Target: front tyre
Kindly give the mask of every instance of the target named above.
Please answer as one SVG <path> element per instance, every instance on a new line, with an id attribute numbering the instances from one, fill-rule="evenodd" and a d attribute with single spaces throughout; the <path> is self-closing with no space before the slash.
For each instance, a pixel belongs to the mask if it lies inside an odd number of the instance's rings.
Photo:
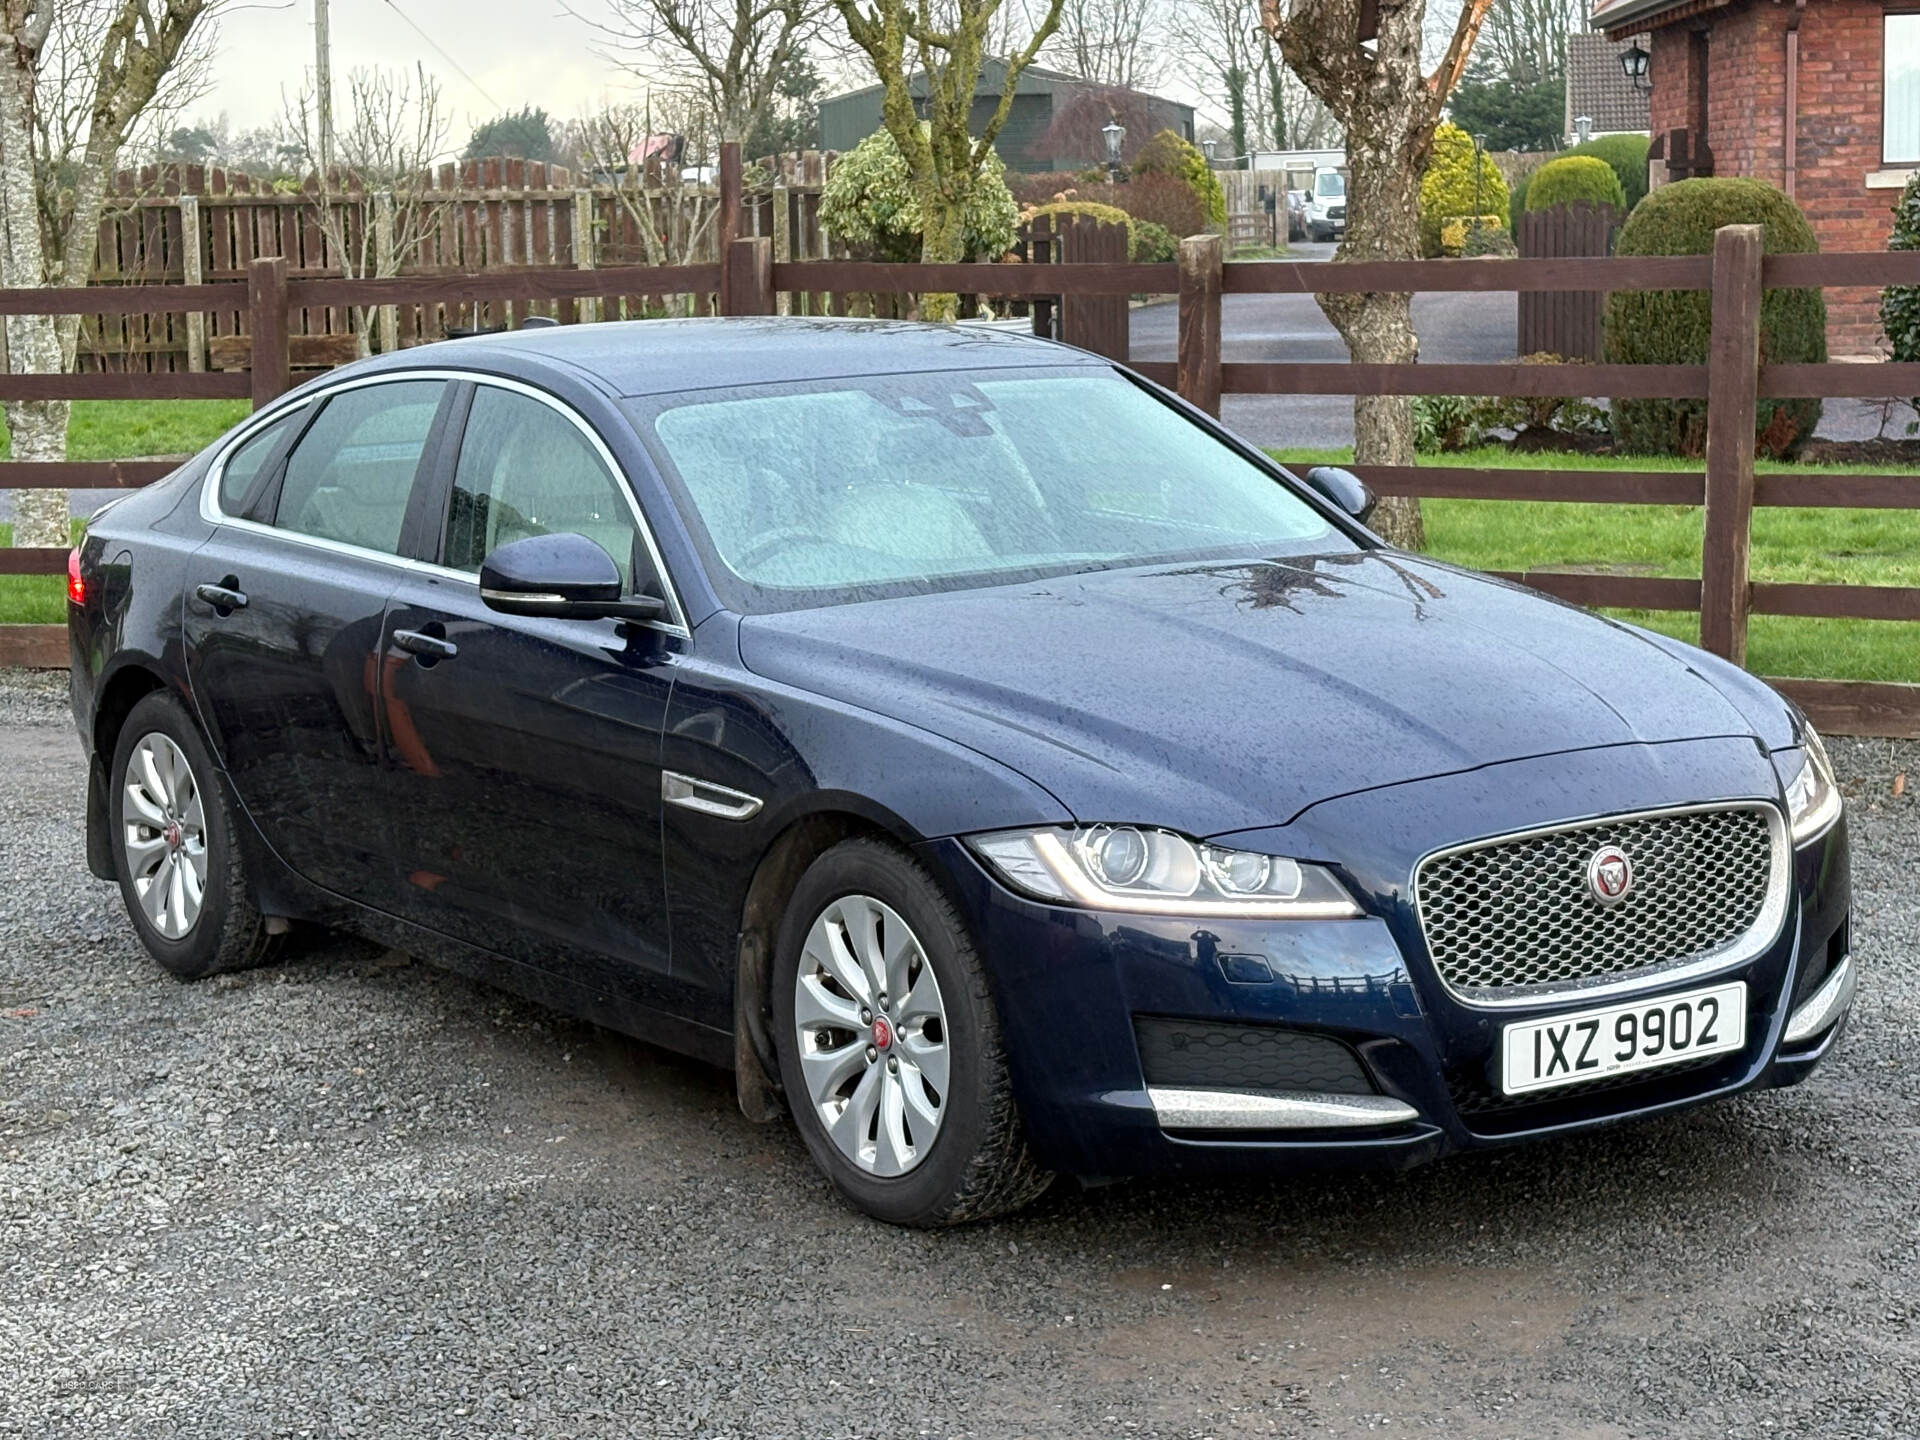
<path id="1" fill-rule="evenodd" d="M 257 907 L 238 840 L 236 821 L 211 754 L 178 697 L 159 690 L 137 703 L 120 732 L 111 764 L 111 831 L 122 898 L 143 944 L 163 968 L 181 979 L 196 979 L 258 963 L 268 956 L 274 942 Z"/>
<path id="2" fill-rule="evenodd" d="M 954 907 L 918 863 L 890 845 L 858 838 L 822 854 L 803 875 L 783 915 L 773 976 L 776 1046 L 791 1111 L 813 1158 L 850 1204 L 878 1219 L 902 1225 L 936 1226 L 978 1219 L 1016 1209 L 1042 1193 L 1053 1177 L 1034 1163 L 1025 1146 L 985 973 Z"/>

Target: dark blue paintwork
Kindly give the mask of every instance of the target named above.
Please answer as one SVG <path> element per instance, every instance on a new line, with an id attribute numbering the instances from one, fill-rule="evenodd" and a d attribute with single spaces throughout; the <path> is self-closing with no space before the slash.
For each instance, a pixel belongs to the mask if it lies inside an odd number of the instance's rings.
<path id="1" fill-rule="evenodd" d="M 1144 569 L 744 618 L 723 608 L 650 460 L 616 403 L 621 397 L 786 379 L 1093 363 L 1083 353 L 992 332 L 802 321 L 729 321 L 545 329 L 418 348 L 315 381 L 432 369 L 456 380 L 409 509 L 404 558 L 431 562 L 468 377 L 502 377 L 542 389 L 584 418 L 626 472 L 683 605 L 687 631 L 504 616 L 434 569 L 344 555 L 202 518 L 209 453 L 97 518 L 82 548 L 88 601 L 71 612 L 74 712 L 93 759 L 88 851 L 96 872 L 111 874 L 101 790 L 116 728 L 140 693 L 169 686 L 199 714 L 252 828 L 245 838 L 267 912 L 346 925 L 645 1038 L 764 1077 L 766 948 L 780 895 L 809 855 L 849 833 L 880 833 L 916 850 L 960 906 L 988 963 L 1029 1133 L 1049 1165 L 1087 1175 L 1243 1169 L 1260 1164 L 1411 1164 L 1443 1152 L 1622 1119 L 1804 1076 L 1834 1042 L 1780 1055 L 1782 1025 L 1845 948 L 1849 895 L 1844 821 L 1800 855 L 1781 939 L 1742 970 L 1752 995 L 1747 1049 L 1703 1069 L 1481 1115 L 1462 1099 L 1487 1081 L 1498 1021 L 1449 1001 L 1426 958 L 1406 890 L 1416 861 L 1442 845 L 1565 820 L 1720 799 L 1784 800 L 1774 756 L 1799 744 L 1798 715 L 1762 684 L 1701 652 L 1483 577 L 1387 549 L 1339 516 L 1358 553 Z M 1087 912 L 1023 900 L 989 877 L 956 836 L 1071 820 L 1141 822 L 1330 865 L 1363 904 L 1365 919 L 1311 923 L 1188 921 Z M 1164 1134 L 1148 1106 L 1132 1026 L 1134 1014 L 1279 1023 L 1339 1036 L 1356 1046 L 1381 1089 L 1416 1106 L 1420 1122 L 1382 1135 L 1210 1140 Z M 660 805 L 660 770 L 688 773 L 766 800 L 745 824 Z M 396 629 L 443 635 L 459 654 L 437 662 L 395 648 Z M 242 588 L 252 603 L 224 616 L 193 593 L 208 582 Z"/>

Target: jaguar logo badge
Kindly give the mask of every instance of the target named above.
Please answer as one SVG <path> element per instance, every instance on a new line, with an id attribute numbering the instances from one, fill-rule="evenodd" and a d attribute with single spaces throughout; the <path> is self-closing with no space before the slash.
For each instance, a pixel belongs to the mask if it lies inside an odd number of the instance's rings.
<path id="1" fill-rule="evenodd" d="M 1589 860 L 1586 871 L 1587 886 L 1592 897 L 1599 905 L 1610 907 L 1626 899 L 1633 885 L 1632 865 L 1627 855 L 1618 846 L 1606 845 L 1596 851 Z"/>

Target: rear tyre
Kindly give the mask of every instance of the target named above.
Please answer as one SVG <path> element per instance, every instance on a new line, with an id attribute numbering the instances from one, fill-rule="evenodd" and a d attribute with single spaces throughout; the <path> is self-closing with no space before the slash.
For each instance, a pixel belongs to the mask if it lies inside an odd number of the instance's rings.
<path id="1" fill-rule="evenodd" d="M 790 1109 L 813 1158 L 849 1203 L 878 1220 L 928 1228 L 980 1219 L 1015 1209 L 1042 1194 L 1054 1177 L 1033 1162 L 1024 1139 L 986 976 L 957 911 L 922 867 L 900 850 L 876 840 L 845 841 L 816 860 L 801 878 L 782 920 L 773 975 L 776 1048 Z"/>
<path id="2" fill-rule="evenodd" d="M 268 935 L 265 920 L 255 904 L 234 815 L 218 768 L 182 702 L 170 692 L 156 691 L 137 703 L 121 730 L 110 768 L 111 839 L 122 897 L 141 941 L 162 967 L 181 979 L 195 979 L 260 963 L 272 956 L 278 937 Z"/>

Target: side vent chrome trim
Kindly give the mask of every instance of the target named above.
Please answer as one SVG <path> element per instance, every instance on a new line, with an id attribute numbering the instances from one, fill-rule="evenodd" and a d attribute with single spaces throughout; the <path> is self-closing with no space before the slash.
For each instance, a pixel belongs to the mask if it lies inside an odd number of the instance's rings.
<path id="1" fill-rule="evenodd" d="M 1854 998 L 1857 983 L 1855 970 L 1850 953 L 1813 994 L 1790 1017 L 1781 1041 L 1783 1047 L 1802 1045 L 1827 1031 L 1846 1013 Z"/>
<path id="2" fill-rule="evenodd" d="M 750 819 L 764 807 L 760 797 L 676 772 L 662 771 L 661 794 L 664 803 L 721 819 L 743 821 Z"/>

